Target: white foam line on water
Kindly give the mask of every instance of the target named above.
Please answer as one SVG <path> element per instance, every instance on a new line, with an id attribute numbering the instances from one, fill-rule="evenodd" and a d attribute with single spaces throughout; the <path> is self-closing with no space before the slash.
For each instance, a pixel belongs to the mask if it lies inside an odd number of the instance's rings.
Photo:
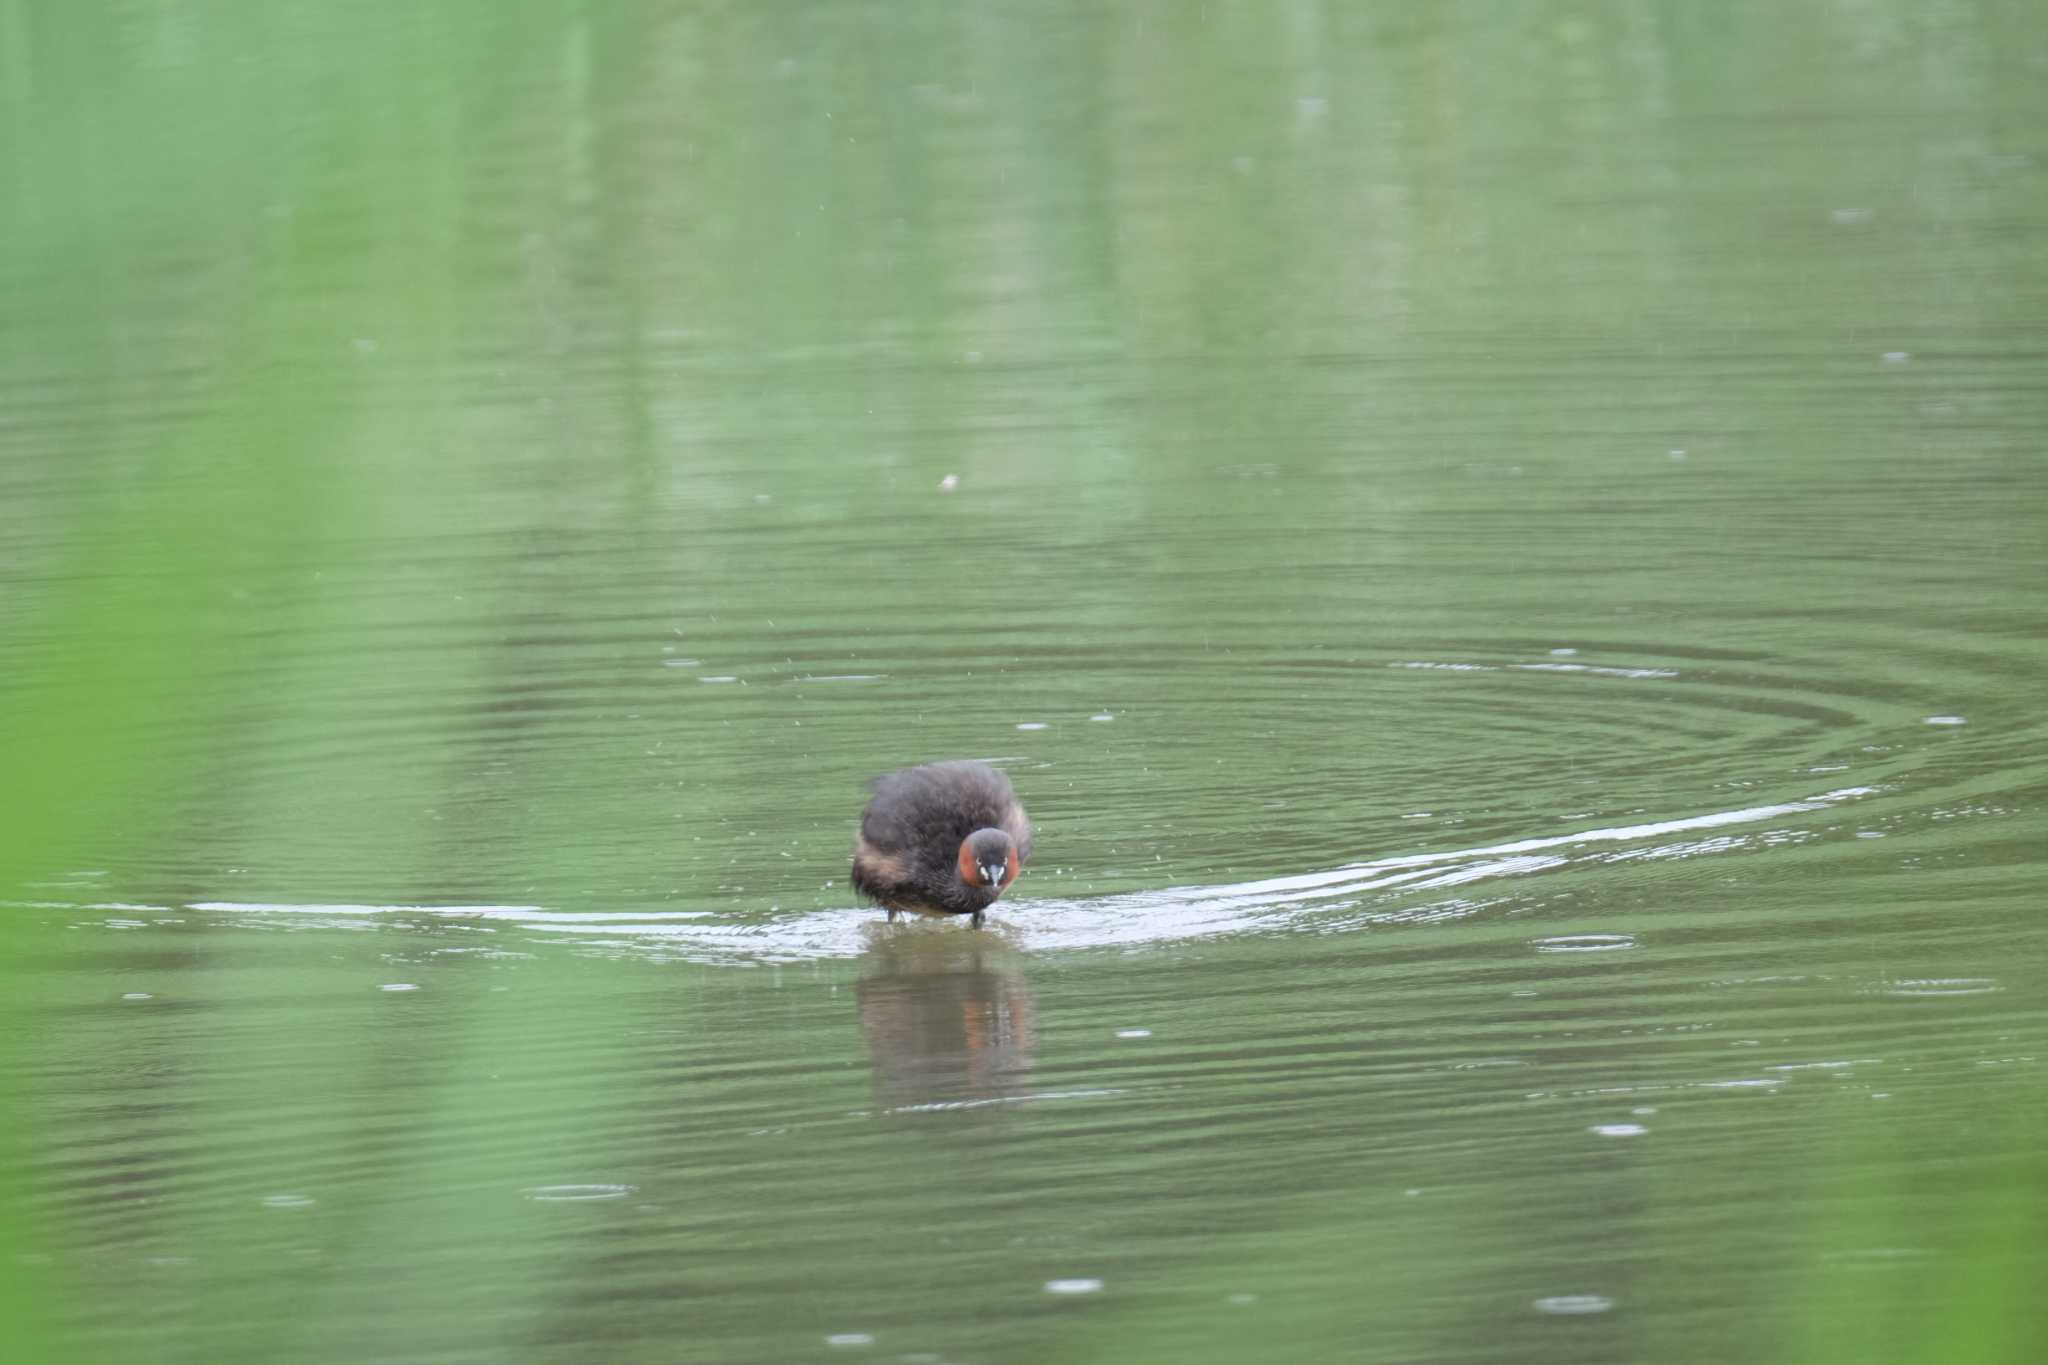
<path id="1" fill-rule="evenodd" d="M 1470 849 L 1386 858 L 1325 871 L 1241 884 L 1228 891 L 1257 893 L 1328 887 L 1375 870 L 1414 867 L 1516 855 L 1592 843 L 1626 842 L 1730 825 L 1750 823 L 1824 809 L 1840 802 L 1876 793 L 1873 787 L 1849 787 L 1832 791 L 1799 801 L 1752 807 L 1675 820 L 1590 830 L 1572 834 L 1522 840 Z M 1207 895 L 1223 889 L 1187 888 L 1187 895 Z"/>
<path id="2" fill-rule="evenodd" d="M 1506 666 L 1512 669 L 1527 671 L 1582 673 L 1636 679 L 1672 679 L 1680 676 L 1677 670 L 1658 668 L 1623 667 L 1568 663 L 1518 663 Z"/>
<path id="3" fill-rule="evenodd" d="M 513 916 L 522 922 L 543 925 L 554 923 L 585 925 L 601 925 L 615 922 L 625 924 L 649 921 L 659 922 L 711 918 L 714 912 L 701 910 L 680 911 L 610 912 L 604 911 L 582 912 L 534 911 Z M 459 913 L 452 911 L 443 911 L 437 913 Z"/>
<path id="4" fill-rule="evenodd" d="M 1454 672 L 1491 672 L 1509 670 L 1586 674 L 1633 679 L 1674 679 L 1682 675 L 1676 670 L 1667 668 L 1611 666 L 1579 663 L 1546 662 L 1494 664 L 1408 660 L 1387 663 L 1387 667 L 1396 669 Z"/>
<path id="5" fill-rule="evenodd" d="M 543 907 L 522 905 L 450 905 L 250 902 L 203 901 L 187 903 L 185 908 L 203 911 L 286 914 L 366 915 L 412 913 L 493 918 L 521 918 L 545 914 Z"/>
<path id="6" fill-rule="evenodd" d="M 534 906 L 500 905 L 395 905 L 240 902 L 192 902 L 187 909 L 228 913 L 348 916 L 406 914 L 430 915 L 452 919 L 473 918 L 511 921 L 535 931 L 554 930 L 616 929 L 631 932 L 655 932 L 652 928 L 642 930 L 637 926 L 713 918 L 714 912 L 703 910 L 657 911 L 552 911 Z"/>
<path id="7" fill-rule="evenodd" d="M 954 1101 L 938 1101 L 899 1106 L 880 1111 L 885 1114 L 936 1112 L 974 1109 L 998 1105 L 1044 1101 L 1112 1097 L 1124 1095 L 1129 1091 L 1121 1088 L 1052 1091 Z"/>
<path id="8" fill-rule="evenodd" d="M 1386 903 L 1403 892 L 1434 891 L 1550 871 L 1576 862 L 1688 857 L 1779 844 L 1795 832 L 1782 830 L 1686 839 L 1675 837 L 1818 811 L 1879 791 L 1871 786 L 1832 789 L 1809 798 L 1669 820 L 1592 829 L 1463 849 L 1382 858 L 1318 872 L 1218 885 L 1184 886 L 1085 899 L 1044 899 L 997 906 L 989 927 L 1011 943 L 1041 950 L 1131 946 L 1287 928 L 1298 931 L 1334 931 L 1366 924 L 1459 918 L 1498 901 L 1462 899 L 1421 906 Z M 726 920 L 708 910 L 565 911 L 525 905 L 439 905 L 200 901 L 187 908 L 231 913 L 345 916 L 408 914 L 510 921 L 542 941 L 603 954 L 645 954 L 713 964 L 760 965 L 858 957 L 887 934 L 967 932 L 955 924 L 884 927 L 873 910 L 852 907 L 809 910 L 754 922 Z"/>

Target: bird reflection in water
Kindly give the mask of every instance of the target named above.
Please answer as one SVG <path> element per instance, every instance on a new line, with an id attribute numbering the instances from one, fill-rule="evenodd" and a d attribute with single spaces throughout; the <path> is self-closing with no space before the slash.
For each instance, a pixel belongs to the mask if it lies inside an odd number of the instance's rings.
<path id="1" fill-rule="evenodd" d="M 878 1105 L 885 1110 L 904 1111 L 980 1107 L 1024 1094 L 1036 1045 L 1035 1001 L 1023 972 L 1021 955 L 992 933 L 962 934 L 920 924 L 873 927 L 856 990 L 861 1023 L 873 1067 Z"/>

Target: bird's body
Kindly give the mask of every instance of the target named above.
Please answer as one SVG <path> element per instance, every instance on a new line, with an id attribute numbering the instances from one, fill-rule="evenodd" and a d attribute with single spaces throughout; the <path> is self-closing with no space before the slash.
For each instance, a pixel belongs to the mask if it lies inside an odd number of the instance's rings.
<path id="1" fill-rule="evenodd" d="M 904 911 L 928 915 L 970 915 L 978 928 L 984 912 L 1013 881 L 1032 851 L 1031 825 L 1005 774 L 977 761 L 953 761 L 908 768 L 874 780 L 873 796 L 863 814 L 852 863 L 851 879 L 856 892 L 887 909 L 890 920 Z"/>

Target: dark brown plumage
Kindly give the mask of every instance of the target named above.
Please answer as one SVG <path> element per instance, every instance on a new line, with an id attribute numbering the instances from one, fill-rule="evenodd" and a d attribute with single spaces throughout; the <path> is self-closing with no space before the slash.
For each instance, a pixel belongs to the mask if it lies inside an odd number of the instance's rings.
<path id="1" fill-rule="evenodd" d="M 864 812 L 852 862 L 851 883 L 861 895 L 885 908 L 891 921 L 902 911 L 931 915 L 970 915 L 978 928 L 985 910 L 1012 884 L 1033 849 L 1030 823 L 1005 774 L 977 761 L 953 761 L 908 768 L 877 779 L 871 784 L 874 794 Z"/>

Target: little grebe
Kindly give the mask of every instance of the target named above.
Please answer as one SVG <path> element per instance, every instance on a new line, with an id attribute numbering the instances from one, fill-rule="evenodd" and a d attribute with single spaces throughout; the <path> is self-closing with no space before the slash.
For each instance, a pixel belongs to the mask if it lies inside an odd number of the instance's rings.
<path id="1" fill-rule="evenodd" d="M 986 908 L 1013 882 L 1032 851 L 1031 825 L 1005 774 L 976 761 L 951 761 L 908 768 L 877 779 L 871 784 L 874 794 L 863 814 L 852 863 L 851 879 L 856 892 L 885 908 L 891 921 L 904 911 L 926 915 L 971 915 L 973 927 L 980 928 Z"/>

